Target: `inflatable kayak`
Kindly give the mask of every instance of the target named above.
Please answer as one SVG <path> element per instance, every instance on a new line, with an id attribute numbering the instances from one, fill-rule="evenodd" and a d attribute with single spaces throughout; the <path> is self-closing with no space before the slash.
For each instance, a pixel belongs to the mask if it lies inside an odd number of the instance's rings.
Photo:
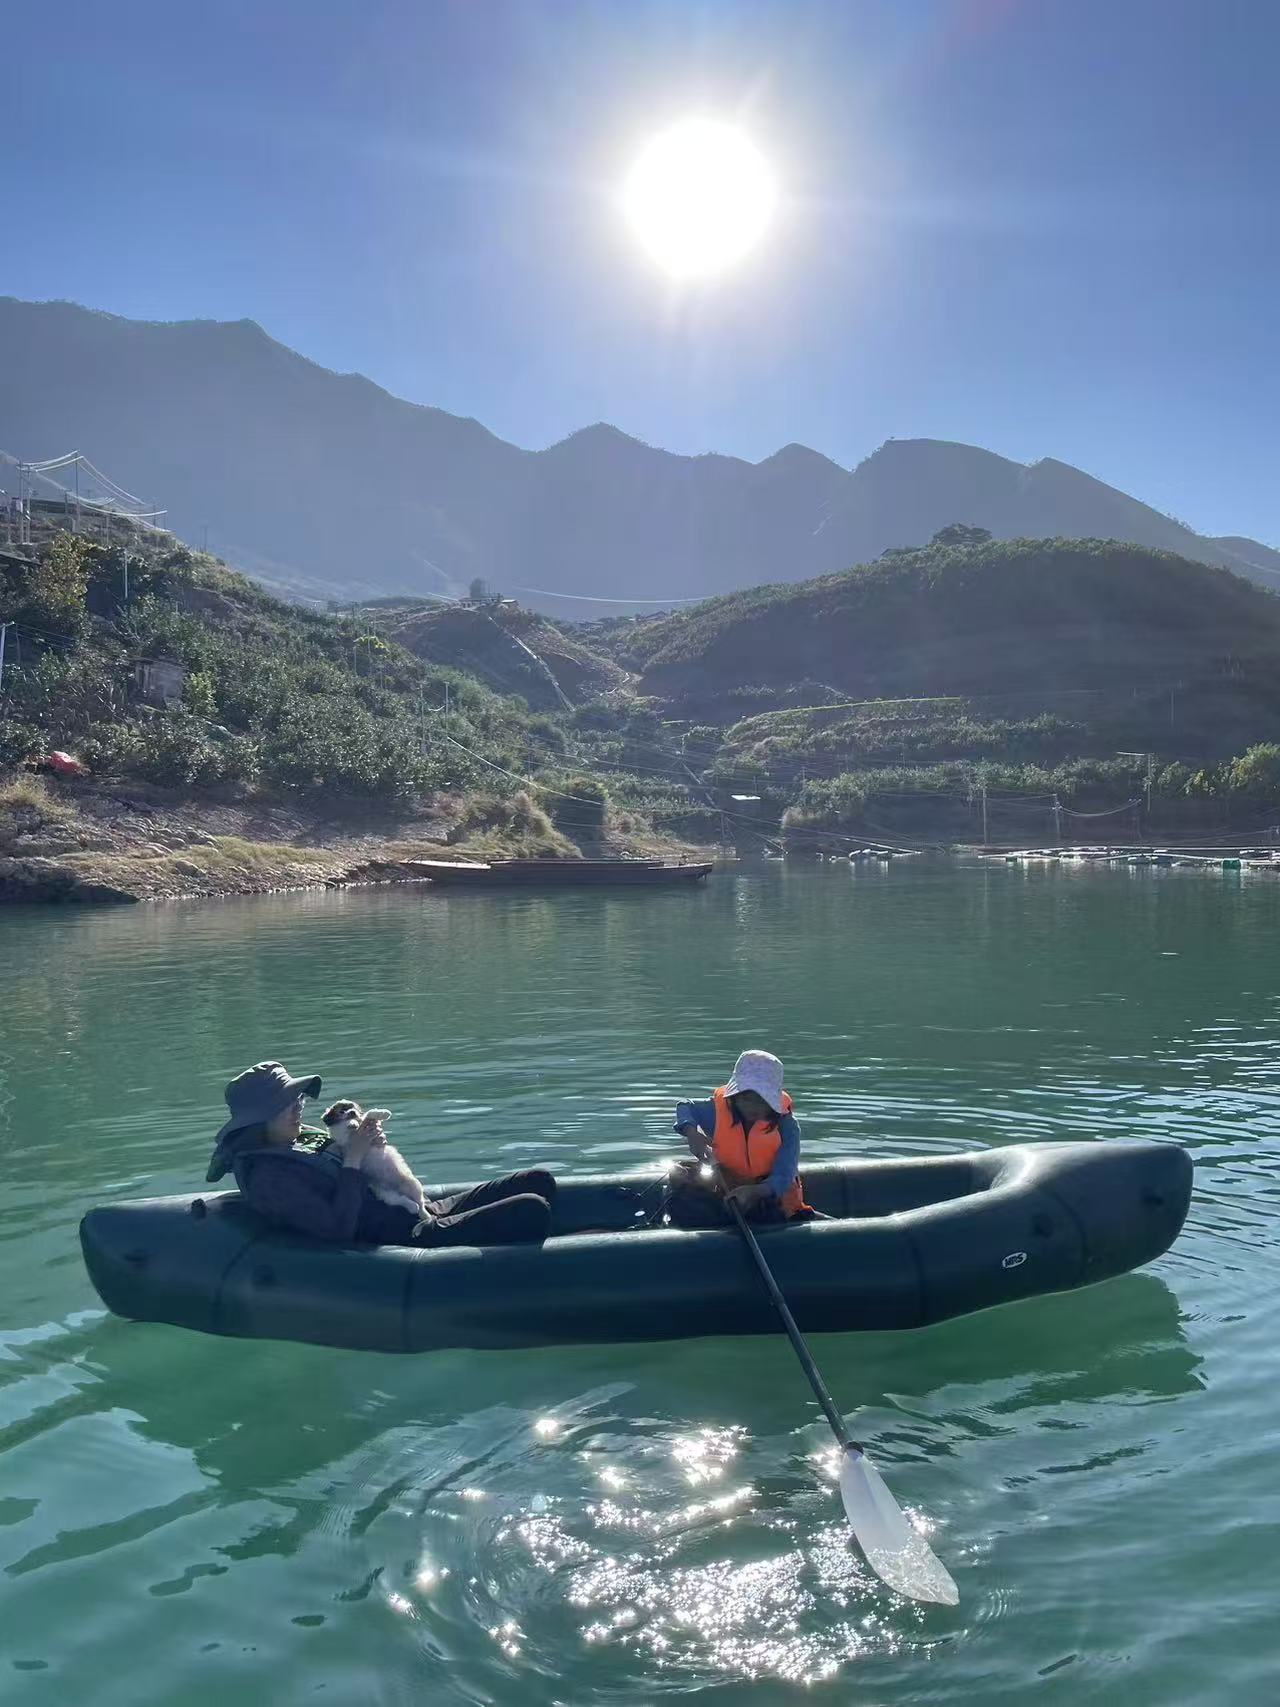
<path id="1" fill-rule="evenodd" d="M 149 1199 L 94 1208 L 81 1223 L 81 1243 L 90 1278 L 107 1307 L 121 1316 L 214 1333 L 394 1352 L 608 1342 L 776 1332 L 778 1324 L 739 1236 L 734 1229 L 687 1231 L 661 1225 L 661 1174 L 562 1179 L 553 1234 L 543 1245 L 423 1250 L 390 1246 L 334 1246 L 267 1226 L 234 1192 Z M 915 1328 L 988 1307 L 1103 1280 L 1147 1263 L 1169 1248 L 1185 1220 L 1191 1189 L 1191 1157 L 1177 1145 L 1146 1142 L 1046 1143 L 924 1158 L 862 1160 L 805 1168 L 805 1197 L 830 1219 L 760 1230 L 761 1244 L 803 1330 L 837 1331 Z"/>

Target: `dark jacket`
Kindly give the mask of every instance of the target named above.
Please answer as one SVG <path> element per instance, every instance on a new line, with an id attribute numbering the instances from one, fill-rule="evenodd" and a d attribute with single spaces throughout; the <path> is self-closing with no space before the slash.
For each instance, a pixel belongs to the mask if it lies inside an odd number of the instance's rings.
<path id="1" fill-rule="evenodd" d="M 331 1242 L 344 1243 L 385 1236 L 377 1210 L 382 1208 L 359 1169 L 344 1166 L 339 1154 L 325 1148 L 287 1147 L 250 1142 L 237 1148 L 231 1162 L 239 1191 L 251 1208 L 275 1224 Z M 306 1133 L 303 1137 L 318 1138 L 322 1135 Z"/>

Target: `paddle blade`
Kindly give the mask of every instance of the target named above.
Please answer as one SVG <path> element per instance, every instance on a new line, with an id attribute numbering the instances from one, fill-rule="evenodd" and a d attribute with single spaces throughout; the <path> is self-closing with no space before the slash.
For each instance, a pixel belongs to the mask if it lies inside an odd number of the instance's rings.
<path id="1" fill-rule="evenodd" d="M 892 1588 L 910 1599 L 956 1606 L 959 1596 L 955 1582 L 923 1538 L 908 1521 L 873 1464 L 860 1449 L 848 1448 L 842 1453 L 839 1481 L 844 1507 L 853 1533 L 871 1568 Z"/>

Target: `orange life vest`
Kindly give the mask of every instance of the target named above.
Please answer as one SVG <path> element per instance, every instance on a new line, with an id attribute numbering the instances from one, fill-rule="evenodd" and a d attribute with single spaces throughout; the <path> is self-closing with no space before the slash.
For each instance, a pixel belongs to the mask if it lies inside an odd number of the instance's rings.
<path id="1" fill-rule="evenodd" d="M 712 1149 L 714 1158 L 730 1188 L 767 1179 L 781 1147 L 782 1140 L 776 1124 L 758 1120 L 747 1129 L 735 1119 L 729 1098 L 722 1087 L 712 1092 L 716 1115 Z M 800 1180 L 798 1176 L 780 1198 L 782 1212 L 789 1217 L 806 1209 Z M 784 1092 L 782 1113 L 791 1114 L 793 1106 L 790 1096 Z"/>

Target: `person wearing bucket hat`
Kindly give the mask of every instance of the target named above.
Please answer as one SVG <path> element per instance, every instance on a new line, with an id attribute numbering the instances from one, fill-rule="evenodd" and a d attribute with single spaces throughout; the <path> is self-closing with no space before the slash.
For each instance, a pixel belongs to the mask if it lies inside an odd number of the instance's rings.
<path id="1" fill-rule="evenodd" d="M 751 1220 L 769 1223 L 812 1218 L 815 1213 L 805 1202 L 798 1171 L 801 1131 L 784 1084 L 782 1061 L 767 1051 L 754 1049 L 741 1052 L 730 1079 L 706 1100 L 679 1102 L 673 1129 L 686 1139 L 696 1161 L 678 1165 L 669 1184 L 667 1206 L 672 1221 L 681 1226 L 712 1226 L 729 1224 L 731 1216 L 719 1196 L 723 1188 Z M 699 1163 L 714 1162 L 719 1179 L 704 1179 Z"/>
<path id="2" fill-rule="evenodd" d="M 378 1199 L 360 1168 L 370 1149 L 386 1142 L 379 1120 L 368 1115 L 339 1151 L 326 1131 L 302 1126 L 303 1102 L 319 1094 L 322 1082 L 318 1074 L 294 1079 L 278 1061 L 261 1062 L 231 1080 L 224 1093 L 230 1115 L 218 1132 L 206 1177 L 211 1184 L 231 1172 L 245 1202 L 269 1222 L 328 1241 L 437 1246 L 537 1242 L 549 1234 L 557 1182 L 545 1169 L 530 1169 L 491 1181 L 452 1197 L 427 1201 L 422 1217 Z"/>
<path id="3" fill-rule="evenodd" d="M 304 1099 L 318 1097 L 322 1084 L 320 1075 L 292 1079 L 280 1062 L 261 1062 L 235 1077 L 227 1086 L 224 1094 L 230 1115 L 216 1135 L 214 1152 L 205 1179 L 213 1184 L 232 1169 L 236 1151 L 244 1147 L 249 1139 L 271 1143 L 296 1143 L 303 1133 L 301 1118 Z M 324 1134 L 313 1130 L 307 1135 L 322 1138 Z"/>

